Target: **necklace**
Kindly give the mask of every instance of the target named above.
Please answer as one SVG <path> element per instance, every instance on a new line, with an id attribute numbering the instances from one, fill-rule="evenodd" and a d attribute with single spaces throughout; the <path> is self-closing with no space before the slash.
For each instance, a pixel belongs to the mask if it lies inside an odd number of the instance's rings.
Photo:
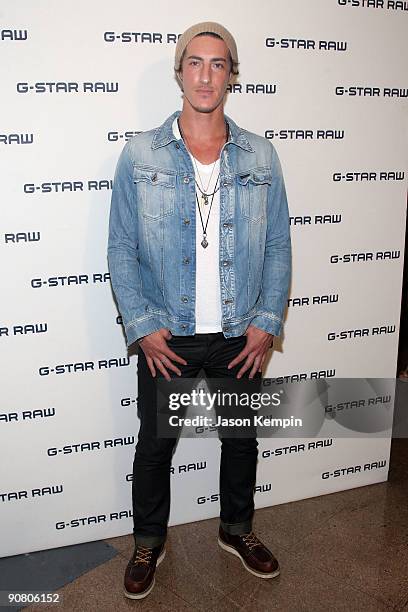
<path id="1" fill-rule="evenodd" d="M 201 189 L 197 182 L 195 182 L 200 191 L 203 197 L 204 203 L 208 205 L 208 196 L 212 195 L 211 193 L 207 193 L 207 191 L 211 182 L 212 177 L 215 166 L 217 161 L 219 157 L 219 154 L 217 158 L 214 162 L 212 168 L 211 174 L 206 189 L 204 189 L 203 183 L 196 162 L 195 158 L 192 152 L 186 136 L 184 134 L 182 130 L 180 125 L 179 118 L 177 118 L 177 122 L 180 133 L 182 137 L 183 141 L 185 141 L 186 147 L 190 154 L 193 160 L 198 177 L 201 184 Z M 228 140 L 229 134 L 229 125 L 225 120 L 226 130 L 226 140 Z M 219 153 L 220 153 L 222 146 L 221 145 Z"/>
<path id="2" fill-rule="evenodd" d="M 204 225 L 200 206 L 197 194 L 196 192 L 196 199 L 200 216 L 200 219 L 203 232 L 203 238 L 201 242 L 201 244 L 203 248 L 207 248 L 208 244 L 209 244 L 207 240 L 207 228 L 210 215 L 214 197 L 214 195 L 218 189 L 215 189 L 215 190 L 212 195 L 211 202 L 210 206 L 205 225 Z M 217 185 L 219 178 L 219 174 L 217 178 L 216 185 Z"/>
<path id="3" fill-rule="evenodd" d="M 207 248 L 209 244 L 207 238 L 207 228 L 214 198 L 215 195 L 219 189 L 218 181 L 219 183 L 220 172 L 218 174 L 215 185 L 214 191 L 210 193 L 207 192 L 211 181 L 216 163 L 219 157 L 214 161 L 210 177 L 206 189 L 202 188 L 203 184 L 195 159 L 188 144 L 187 138 L 183 134 L 178 117 L 177 120 L 178 126 L 182 138 L 186 145 L 186 147 L 192 158 L 196 169 L 196 172 L 202 187 L 198 183 L 195 178 L 195 184 L 201 195 L 201 201 L 204 206 L 208 205 L 208 199 L 211 195 L 211 202 L 205 225 L 204 226 L 200 205 L 196 189 L 196 199 L 200 217 L 201 224 L 203 232 L 203 237 L 201 244 L 203 248 Z M 229 133 L 229 126 L 226 121 L 226 141 L 228 141 Z M 221 152 L 222 145 L 221 144 L 220 150 Z"/>
<path id="4" fill-rule="evenodd" d="M 211 173 L 208 182 L 207 186 L 204 190 L 203 182 L 200 174 L 198 168 L 195 157 L 191 154 L 193 161 L 201 186 L 196 182 L 196 184 L 201 194 L 201 198 L 204 205 L 208 205 L 208 196 L 213 195 L 212 193 L 208 193 L 208 189 L 211 182 L 217 159 L 213 162 Z M 191 153 L 190 148 L 189 151 Z"/>
<path id="5" fill-rule="evenodd" d="M 208 200 L 209 196 L 214 196 L 217 191 L 219 190 L 219 185 L 215 190 L 215 191 L 211 193 L 207 193 L 202 190 L 200 186 L 196 183 L 196 185 L 201 194 L 201 200 L 204 205 L 208 205 Z M 218 175 L 216 183 L 216 186 L 218 181 L 219 175 Z M 209 181 L 207 188 L 208 189 L 210 183 Z M 211 176 L 210 179 L 211 181 Z"/>

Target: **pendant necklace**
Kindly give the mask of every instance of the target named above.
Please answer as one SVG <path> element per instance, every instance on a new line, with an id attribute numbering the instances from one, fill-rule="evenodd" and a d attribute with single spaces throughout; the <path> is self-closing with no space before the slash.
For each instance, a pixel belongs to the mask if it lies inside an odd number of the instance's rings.
<path id="1" fill-rule="evenodd" d="M 205 225 L 204 224 L 202 216 L 199 198 L 196 189 L 196 199 L 200 217 L 201 224 L 203 232 L 203 238 L 200 245 L 204 248 L 208 248 L 207 232 L 207 228 L 214 198 L 215 195 L 219 189 L 219 182 L 220 172 L 218 174 L 215 185 L 214 191 L 208 194 L 208 189 L 211 181 L 216 163 L 219 157 L 214 162 L 209 180 L 205 190 L 203 184 L 196 162 L 194 155 L 192 154 L 187 140 L 182 131 L 178 117 L 177 120 L 178 126 L 182 138 L 186 145 L 186 147 L 190 154 L 193 160 L 198 178 L 201 184 L 201 188 L 196 179 L 195 180 L 195 184 L 200 193 L 200 197 L 202 205 L 207 206 L 209 201 L 209 197 L 211 197 L 211 201 Z M 229 133 L 229 126 L 226 121 L 226 141 L 228 141 Z M 222 145 L 221 144 L 220 150 L 221 152 Z"/>
<path id="2" fill-rule="evenodd" d="M 203 234 L 203 238 L 201 242 L 201 244 L 203 248 L 207 248 L 208 244 L 209 244 L 207 240 L 207 228 L 210 215 L 213 202 L 215 193 L 218 191 L 219 187 L 217 189 L 217 186 L 214 192 L 213 192 L 210 206 L 205 225 L 204 226 L 200 205 L 197 194 L 196 192 L 196 199 L 198 207 Z M 216 186 L 219 180 L 219 174 L 216 182 Z"/>

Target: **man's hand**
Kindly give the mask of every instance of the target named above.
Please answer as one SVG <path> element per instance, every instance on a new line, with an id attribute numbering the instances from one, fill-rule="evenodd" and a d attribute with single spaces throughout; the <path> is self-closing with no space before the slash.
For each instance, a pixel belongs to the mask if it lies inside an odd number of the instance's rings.
<path id="1" fill-rule="evenodd" d="M 274 336 L 251 325 L 249 325 L 245 333 L 247 340 L 246 344 L 242 351 L 228 364 L 228 369 L 230 369 L 246 358 L 245 362 L 237 374 L 238 380 L 251 366 L 249 377 L 251 380 L 257 371 L 262 371 L 262 367 L 268 350 L 273 344 L 273 340 Z"/>
<path id="2" fill-rule="evenodd" d="M 169 360 L 171 359 L 186 366 L 186 361 L 168 347 L 166 340 L 172 337 L 171 331 L 166 328 L 162 328 L 157 331 L 147 335 L 140 339 L 139 343 L 146 357 L 147 363 L 153 377 L 157 376 L 155 366 L 160 370 L 167 381 L 172 380 L 166 368 L 168 368 L 181 376 L 181 371 Z"/>

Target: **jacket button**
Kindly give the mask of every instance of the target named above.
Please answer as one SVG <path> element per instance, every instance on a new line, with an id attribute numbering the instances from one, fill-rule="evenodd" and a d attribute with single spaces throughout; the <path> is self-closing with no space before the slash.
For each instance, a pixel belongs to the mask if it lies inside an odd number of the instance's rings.
<path id="1" fill-rule="evenodd" d="M 223 267 L 224 266 L 225 267 L 229 265 L 229 261 L 225 260 L 222 262 Z"/>
<path id="2" fill-rule="evenodd" d="M 180 149 L 180 146 L 177 142 L 176 145 L 175 145 L 177 149 Z"/>
<path id="3" fill-rule="evenodd" d="M 225 326 L 224 329 L 224 331 L 229 331 L 230 329 L 230 327 L 229 326 Z"/>
<path id="4" fill-rule="evenodd" d="M 187 184 L 191 181 L 190 180 L 189 177 L 185 176 L 183 179 L 183 182 Z"/>
<path id="5" fill-rule="evenodd" d="M 181 328 L 184 329 L 188 328 L 187 327 L 187 325 L 185 324 L 181 324 Z"/>
<path id="6" fill-rule="evenodd" d="M 187 296 L 183 296 L 181 299 L 182 302 L 184 303 L 188 302 L 188 298 Z"/>
<path id="7" fill-rule="evenodd" d="M 232 223 L 228 222 L 224 222 L 226 223 L 223 223 L 223 227 L 227 228 L 232 227 Z"/>
<path id="8" fill-rule="evenodd" d="M 188 257 L 184 257 L 183 259 L 183 263 L 185 264 L 189 264 L 190 262 L 190 258 Z"/>
<path id="9" fill-rule="evenodd" d="M 183 222 L 184 222 L 185 225 L 189 225 L 190 223 L 190 219 L 186 218 L 185 218 Z"/>
<path id="10" fill-rule="evenodd" d="M 154 173 L 152 176 L 152 182 L 156 182 L 157 180 L 157 173 Z"/>

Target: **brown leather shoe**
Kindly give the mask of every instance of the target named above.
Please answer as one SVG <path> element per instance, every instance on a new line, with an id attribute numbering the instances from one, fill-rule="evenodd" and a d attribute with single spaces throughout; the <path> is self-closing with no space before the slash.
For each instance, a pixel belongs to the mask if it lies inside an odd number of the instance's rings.
<path id="1" fill-rule="evenodd" d="M 255 535 L 252 531 L 250 533 L 241 535 L 231 535 L 223 530 L 220 525 L 219 532 L 218 542 L 221 548 L 239 557 L 247 571 L 261 578 L 272 578 L 278 576 L 280 572 L 279 563 L 272 553 Z"/>
<path id="2" fill-rule="evenodd" d="M 124 580 L 124 595 L 131 599 L 141 599 L 145 597 L 152 591 L 155 581 L 155 573 L 156 567 L 164 559 L 165 555 L 164 542 L 160 545 L 152 548 L 140 545 L 135 546 L 134 552 L 126 568 Z"/>

